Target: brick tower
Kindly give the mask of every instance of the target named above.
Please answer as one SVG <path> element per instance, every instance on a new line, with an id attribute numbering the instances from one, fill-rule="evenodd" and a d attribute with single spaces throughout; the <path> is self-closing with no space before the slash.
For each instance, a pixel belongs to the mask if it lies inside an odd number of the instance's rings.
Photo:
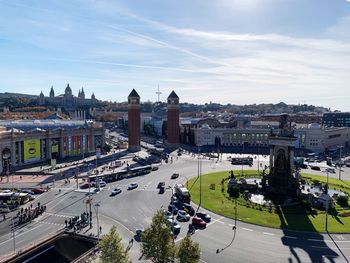
<path id="1" fill-rule="evenodd" d="M 129 143 L 128 146 L 128 150 L 133 152 L 141 150 L 140 149 L 140 97 L 138 93 L 137 93 L 134 88 L 129 95 L 128 98 L 128 139 Z"/>
<path id="2" fill-rule="evenodd" d="M 173 148 L 177 148 L 179 145 L 179 98 L 173 90 L 168 97 L 167 100 L 167 143 L 169 147 Z"/>

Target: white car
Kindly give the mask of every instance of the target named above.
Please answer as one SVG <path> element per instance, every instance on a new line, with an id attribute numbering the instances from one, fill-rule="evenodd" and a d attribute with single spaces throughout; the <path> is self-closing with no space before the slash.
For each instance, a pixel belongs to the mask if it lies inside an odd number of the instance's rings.
<path id="1" fill-rule="evenodd" d="M 135 183 L 130 183 L 128 186 L 128 190 L 130 190 L 134 189 L 138 187 L 138 183 L 134 182 Z"/>
<path id="2" fill-rule="evenodd" d="M 112 196 L 116 195 L 122 192 L 122 189 L 119 187 L 117 187 L 113 189 L 111 193 Z"/>
<path id="3" fill-rule="evenodd" d="M 178 212 L 177 219 L 179 221 L 184 221 L 186 222 L 190 220 L 190 215 L 188 214 L 183 210 L 179 210 Z"/>
<path id="4" fill-rule="evenodd" d="M 98 184 L 99 187 L 105 187 L 106 186 L 106 182 L 102 181 L 104 180 L 100 180 L 96 182 L 92 182 L 92 184 L 95 188 Z"/>

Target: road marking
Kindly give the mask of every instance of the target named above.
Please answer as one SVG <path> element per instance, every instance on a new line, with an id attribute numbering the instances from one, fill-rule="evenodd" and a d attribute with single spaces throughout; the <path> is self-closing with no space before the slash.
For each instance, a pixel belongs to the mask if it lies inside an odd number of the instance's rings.
<path id="1" fill-rule="evenodd" d="M 252 232 L 254 230 L 247 228 L 241 228 L 244 230 Z"/>
<path id="2" fill-rule="evenodd" d="M 347 239 L 342 235 L 336 235 L 336 238 L 341 241 L 343 241 Z"/>
<path id="3" fill-rule="evenodd" d="M 283 236 L 286 238 L 293 239 L 297 239 L 297 237 L 291 236 Z"/>
<path id="4" fill-rule="evenodd" d="M 15 235 L 16 238 L 18 238 L 18 237 L 27 233 L 34 230 L 35 229 L 41 227 L 41 226 L 39 223 L 38 226 L 35 227 L 30 229 L 27 231 L 25 231 Z M 1 243 L 0 244 L 1 245 L 5 243 L 10 241 L 12 242 L 11 236 L 12 238 L 12 234 L 11 232 L 10 237 L 8 240 L 4 241 Z"/>
<path id="5" fill-rule="evenodd" d="M 267 232 L 263 232 L 264 235 L 274 236 L 275 234 Z"/>

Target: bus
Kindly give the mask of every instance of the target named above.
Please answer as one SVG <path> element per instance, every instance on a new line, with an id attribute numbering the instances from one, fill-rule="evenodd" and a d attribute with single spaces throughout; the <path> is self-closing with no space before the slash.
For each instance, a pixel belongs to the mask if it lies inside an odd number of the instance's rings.
<path id="1" fill-rule="evenodd" d="M 176 184 L 178 185 L 175 185 L 175 193 L 178 199 L 183 203 L 190 203 L 191 201 L 191 197 L 190 193 L 187 188 L 180 184 Z"/>
<path id="2" fill-rule="evenodd" d="M 128 171 L 124 170 L 126 171 L 122 171 L 113 173 L 101 174 L 97 175 L 93 175 L 89 176 L 89 182 L 93 182 L 97 180 L 102 180 L 108 183 L 111 182 L 123 179 L 124 178 L 128 177 Z"/>
<path id="3" fill-rule="evenodd" d="M 145 166 L 137 167 L 133 168 L 129 168 L 129 176 L 138 176 L 147 174 L 151 172 L 152 171 L 152 167 L 151 165 L 147 165 Z"/>
<path id="4" fill-rule="evenodd" d="M 30 201 L 28 193 L 21 193 L 8 191 L 6 192 L 0 192 L 0 204 L 5 204 L 9 205 L 16 206 L 22 205 Z"/>

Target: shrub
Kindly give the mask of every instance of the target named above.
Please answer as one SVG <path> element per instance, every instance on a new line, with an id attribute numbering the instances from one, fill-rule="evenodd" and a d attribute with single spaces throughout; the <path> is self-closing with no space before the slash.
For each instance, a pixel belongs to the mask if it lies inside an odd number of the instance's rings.
<path id="1" fill-rule="evenodd" d="M 238 198 L 239 196 L 239 188 L 237 187 L 230 187 L 228 190 L 229 193 L 231 197 Z"/>

